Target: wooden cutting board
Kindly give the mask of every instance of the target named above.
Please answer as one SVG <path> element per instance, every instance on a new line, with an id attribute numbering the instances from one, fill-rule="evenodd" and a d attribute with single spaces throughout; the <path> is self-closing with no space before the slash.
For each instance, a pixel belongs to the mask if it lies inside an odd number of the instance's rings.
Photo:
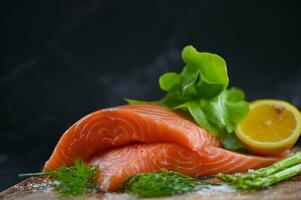
<path id="1" fill-rule="evenodd" d="M 271 200 L 281 200 L 286 199 L 293 200 L 297 200 L 301 199 L 301 175 L 292 179 L 263 190 L 255 192 L 239 192 L 231 190 L 226 189 L 216 190 L 207 190 L 193 193 L 189 193 L 182 195 L 178 195 L 170 197 L 162 198 L 157 198 L 155 199 L 168 200 L 181 200 L 183 199 L 188 200 L 192 199 L 194 200 L 198 199 L 223 200 L 254 200 L 258 199 Z M 56 200 L 63 199 L 67 200 L 67 198 L 60 197 L 56 192 L 50 191 L 45 187 L 43 187 L 43 183 L 44 179 L 35 177 L 36 178 L 30 178 L 0 193 L 0 199 L 13 200 Z M 134 196 L 126 194 L 115 193 L 97 193 L 93 194 L 89 194 L 85 196 L 77 198 L 73 198 L 71 199 L 86 200 L 102 199 L 111 200 L 129 200 L 136 199 Z"/>
<path id="2" fill-rule="evenodd" d="M 155 199 L 174 200 L 178 200 L 183 199 L 187 200 L 191 199 L 196 200 L 196 199 L 227 200 L 236 200 L 240 199 L 247 200 L 251 199 L 280 200 L 286 199 L 293 200 L 301 199 L 301 175 L 289 180 L 263 190 L 255 192 L 243 192 L 235 191 L 231 189 L 226 186 L 221 187 L 218 189 L 207 189 L 202 191 L 169 197 L 163 198 L 157 198 Z M 48 180 L 44 178 L 37 177 L 33 177 L 26 180 L 0 193 L 0 199 L 15 200 L 27 199 L 34 200 L 53 200 L 64 199 L 66 200 L 70 198 L 64 198 L 55 192 L 51 190 L 46 184 Z M 80 197 L 71 199 L 90 200 L 96 199 L 117 200 L 126 200 L 137 199 L 136 197 L 128 194 L 116 193 L 93 193 Z M 295 148 L 294 151 L 299 151 L 301 148 Z"/>

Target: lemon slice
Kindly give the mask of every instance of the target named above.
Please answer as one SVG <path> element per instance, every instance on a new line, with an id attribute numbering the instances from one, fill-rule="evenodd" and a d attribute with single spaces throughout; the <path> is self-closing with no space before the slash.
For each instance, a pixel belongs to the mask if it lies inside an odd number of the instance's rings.
<path id="1" fill-rule="evenodd" d="M 278 100 L 258 100 L 250 104 L 250 112 L 246 117 L 238 126 L 235 132 L 238 138 L 252 151 L 259 154 L 266 155 L 275 155 L 280 153 L 290 148 L 294 145 L 298 138 L 300 134 L 301 130 L 301 115 L 297 108 L 287 102 Z"/>

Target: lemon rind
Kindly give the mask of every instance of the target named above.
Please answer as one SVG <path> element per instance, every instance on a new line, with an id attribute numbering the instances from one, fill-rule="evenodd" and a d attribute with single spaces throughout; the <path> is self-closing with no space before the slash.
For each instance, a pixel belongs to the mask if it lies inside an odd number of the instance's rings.
<path id="1" fill-rule="evenodd" d="M 277 148 L 286 146 L 296 142 L 300 134 L 301 130 L 301 114 L 297 108 L 289 103 L 285 101 L 281 100 L 263 99 L 265 100 L 258 100 L 251 103 L 250 108 L 251 109 L 259 105 L 280 105 L 286 108 L 290 111 L 292 112 L 296 121 L 296 127 L 290 136 L 283 140 L 276 142 L 259 142 L 254 140 L 250 137 L 243 133 L 243 132 L 240 128 L 240 126 L 237 127 L 236 131 L 235 131 L 238 138 L 243 142 L 248 144 L 249 146 L 263 148 Z"/>

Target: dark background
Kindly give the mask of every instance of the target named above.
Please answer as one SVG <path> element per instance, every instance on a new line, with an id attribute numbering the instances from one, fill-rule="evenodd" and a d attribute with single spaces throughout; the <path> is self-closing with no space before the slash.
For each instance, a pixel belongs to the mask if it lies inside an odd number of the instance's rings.
<path id="1" fill-rule="evenodd" d="M 14 1 L 1 2 L 1 24 L 0 95 L 0 191 L 19 181 L 17 174 L 21 172 L 38 172 L 50 154 L 61 134 L 74 122 L 86 114 L 100 108 L 123 104 L 123 97 L 143 99 L 158 99 L 163 94 L 159 91 L 157 80 L 161 73 L 169 71 L 179 71 L 183 65 L 179 54 L 184 45 L 192 44 L 200 50 L 214 52 L 224 57 L 227 62 L 231 85 L 239 86 L 246 92 L 248 100 L 259 98 L 277 98 L 289 100 L 301 109 L 300 14 L 300 7 L 296 1 L 248 1 L 234 0 L 220 1 L 216 0 L 180 1 L 128 1 L 100 0 L 72 1 L 56 0 Z"/>

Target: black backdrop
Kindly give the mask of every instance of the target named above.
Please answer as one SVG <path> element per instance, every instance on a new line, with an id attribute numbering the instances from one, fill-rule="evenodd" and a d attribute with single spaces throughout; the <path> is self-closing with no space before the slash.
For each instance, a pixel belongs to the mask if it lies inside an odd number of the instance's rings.
<path id="1" fill-rule="evenodd" d="M 235 0 L 162 1 L 71 0 L 15 1 L 5 1 L 1 7 L 1 21 L 0 99 L 0 189 L 3 189 L 19 181 L 17 174 L 21 172 L 35 172 L 40 170 L 63 131 L 74 122 L 86 114 L 97 109 L 122 104 L 124 97 L 144 99 L 157 99 L 162 95 L 157 84 L 157 78 L 163 72 L 180 70 L 183 65 L 178 54 L 185 45 L 192 44 L 202 51 L 215 52 L 226 59 L 231 80 L 230 84 L 241 87 L 246 93 L 249 100 L 260 98 L 278 98 L 288 100 L 301 108 L 300 15 L 300 7 L 296 1 L 247 1 Z"/>

